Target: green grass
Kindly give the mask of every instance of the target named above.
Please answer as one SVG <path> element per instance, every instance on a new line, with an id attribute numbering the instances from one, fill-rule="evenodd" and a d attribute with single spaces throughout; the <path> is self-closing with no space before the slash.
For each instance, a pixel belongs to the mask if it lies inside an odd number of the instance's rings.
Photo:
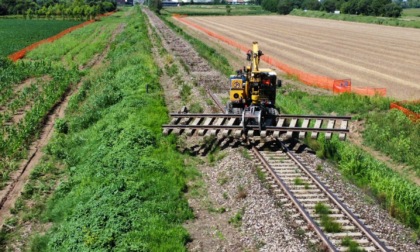
<path id="1" fill-rule="evenodd" d="M 80 67 L 87 64 L 93 57 L 95 55 L 104 51 L 105 47 L 112 36 L 112 33 L 119 24 L 115 21 L 120 17 L 121 13 L 117 13 L 110 17 L 105 18 L 98 22 L 93 23 L 81 29 L 77 29 L 64 37 L 53 43 L 49 43 L 41 45 L 37 48 L 36 52 L 34 51 L 27 54 L 26 57 L 35 60 L 41 60 L 41 59 L 54 62 L 60 62 L 68 68 Z M 79 41 L 85 41 L 82 43 Z"/>
<path id="2" fill-rule="evenodd" d="M 227 5 L 199 5 L 193 4 L 195 5 L 185 5 L 178 7 L 165 7 L 160 13 L 167 14 L 176 14 L 193 16 L 200 15 L 198 16 L 213 15 L 211 16 L 220 15 L 265 15 L 272 14 L 271 12 L 263 10 L 261 6 L 257 5 L 229 5 L 230 9 L 230 12 L 227 11 Z"/>
<path id="3" fill-rule="evenodd" d="M 320 215 L 321 221 L 321 225 L 324 229 L 326 232 L 333 233 L 341 232 L 342 228 L 340 224 L 334 221 L 329 215 L 331 212 L 327 205 L 319 202 L 315 205 L 315 213 L 319 215 Z"/>
<path id="4" fill-rule="evenodd" d="M 395 26 L 416 28 L 420 28 L 420 20 L 416 17 L 412 18 L 412 17 L 408 18 L 403 12 L 403 17 L 399 18 L 376 17 L 372 16 L 353 15 L 347 14 L 337 14 L 329 13 L 321 11 L 306 11 L 295 9 L 290 13 L 290 15 L 310 17 L 338 20 L 356 22 L 377 24 L 382 25 Z"/>
<path id="5" fill-rule="evenodd" d="M 391 100 L 387 99 L 388 98 L 362 96 L 352 93 L 344 93 L 340 95 L 314 95 L 297 89 L 290 86 L 283 86 L 278 92 L 282 93 L 278 97 L 276 104 L 280 107 L 281 111 L 287 114 L 307 114 L 320 115 L 327 114 L 350 115 L 354 116 L 355 119 L 365 117 L 366 115 L 375 111 L 385 111 L 389 109 Z"/>
<path id="6" fill-rule="evenodd" d="M 366 128 L 364 134 L 364 139 L 365 143 L 386 154 L 396 161 L 407 164 L 418 174 L 420 174 L 420 123 L 414 123 L 404 114 L 400 110 L 393 109 L 386 112 L 372 114 L 367 117 Z"/>
<path id="7" fill-rule="evenodd" d="M 13 19 L 0 19 L 0 57 L 3 56 L 3 57 L 7 56 L 28 46 L 36 42 L 54 35 L 68 28 L 76 25 L 82 23 L 79 21 L 66 21 L 44 20 L 35 20 Z"/>
<path id="8" fill-rule="evenodd" d="M 237 228 L 241 227 L 242 223 L 242 219 L 245 211 L 245 209 L 243 208 L 241 209 L 233 216 L 229 219 L 228 223 L 232 225 Z"/>
<path id="9" fill-rule="evenodd" d="M 342 240 L 341 245 L 347 247 L 348 247 L 348 251 L 351 252 L 361 252 L 365 251 L 364 249 L 360 248 L 358 243 L 351 239 L 351 237 L 347 236 Z"/>
<path id="10" fill-rule="evenodd" d="M 420 18 L 420 8 L 410 8 L 406 9 L 403 9 L 402 17 L 403 15 L 403 17 L 416 18 Z"/>
<path id="11" fill-rule="evenodd" d="M 185 244 L 191 238 L 181 224 L 194 216 L 184 196 L 187 179 L 196 171 L 183 163 L 186 157 L 176 152 L 176 137 L 162 137 L 161 127 L 168 119 L 161 89 L 159 85 L 159 70 L 149 50 L 152 46 L 148 36 L 145 18 L 138 8 L 118 18 L 112 18 L 102 24 L 106 25 L 126 23 L 125 29 L 116 39 L 108 56 L 109 64 L 105 64 L 99 69 L 85 72 L 86 78 L 79 92 L 71 98 L 65 118 L 55 127 L 62 132 L 57 132 L 45 150 L 46 157 L 31 175 L 32 179 L 25 188 L 22 196 L 26 203 L 18 205 L 14 212 L 18 214 L 7 221 L 13 229 L 3 229 L 0 233 L 1 247 L 7 241 L 20 238 L 17 230 L 28 220 L 38 223 L 51 223 L 53 227 L 44 234 L 36 232 L 29 239 L 28 251 L 185 251 Z M 46 51 L 40 50 L 34 52 L 33 57 L 41 56 Z M 45 201 L 54 190 L 52 197 L 46 203 Z M 151 86 L 147 94 L 145 84 Z M 55 174 L 55 179 L 50 179 Z"/>

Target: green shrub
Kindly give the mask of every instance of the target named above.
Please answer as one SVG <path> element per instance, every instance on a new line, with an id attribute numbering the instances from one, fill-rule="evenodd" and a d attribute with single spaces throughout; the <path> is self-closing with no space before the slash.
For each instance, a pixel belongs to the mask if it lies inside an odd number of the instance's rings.
<path id="1" fill-rule="evenodd" d="M 61 119 L 57 119 L 55 122 L 54 126 L 57 131 L 57 132 L 65 134 L 69 133 L 68 132 L 69 127 L 68 126 L 68 122 L 65 120 Z"/>
<path id="2" fill-rule="evenodd" d="M 393 109 L 386 113 L 375 113 L 369 116 L 366 121 L 366 125 L 364 133 L 364 137 L 365 143 L 390 156 L 395 160 L 401 162 L 406 163 L 413 167 L 416 172 L 420 174 L 420 161 L 418 157 L 420 156 L 420 124 L 414 123 L 401 112 L 398 110 Z"/>

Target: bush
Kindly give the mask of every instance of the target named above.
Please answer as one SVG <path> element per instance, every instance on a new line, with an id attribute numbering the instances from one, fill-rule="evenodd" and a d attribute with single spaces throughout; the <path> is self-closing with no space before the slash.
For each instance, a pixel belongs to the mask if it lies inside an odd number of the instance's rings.
<path id="1" fill-rule="evenodd" d="M 278 3 L 277 8 L 277 12 L 280 14 L 286 15 L 290 13 L 293 9 L 293 1 L 291 0 L 280 0 Z"/>

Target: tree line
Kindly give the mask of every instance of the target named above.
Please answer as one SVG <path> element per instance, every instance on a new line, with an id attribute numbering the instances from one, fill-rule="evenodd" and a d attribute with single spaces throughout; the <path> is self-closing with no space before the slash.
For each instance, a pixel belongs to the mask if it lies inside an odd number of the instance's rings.
<path id="1" fill-rule="evenodd" d="M 74 19 L 82 20 L 85 19 L 94 19 L 97 15 L 115 10 L 116 8 L 116 4 L 115 0 L 0 0 L 0 15 L 23 15 L 29 18 L 37 17 L 40 18 L 51 18 Z"/>
<path id="2" fill-rule="evenodd" d="M 391 0 L 320 0 L 322 1 L 314 0 L 262 0 L 262 7 L 266 10 L 279 13 L 280 14 L 288 14 L 294 9 L 319 10 L 329 12 L 340 11 L 340 13 L 370 16 L 397 17 L 400 17 L 402 12 L 402 7 L 403 1 L 398 2 L 394 2 Z M 415 2 L 420 0 L 408 0 L 414 3 Z"/>

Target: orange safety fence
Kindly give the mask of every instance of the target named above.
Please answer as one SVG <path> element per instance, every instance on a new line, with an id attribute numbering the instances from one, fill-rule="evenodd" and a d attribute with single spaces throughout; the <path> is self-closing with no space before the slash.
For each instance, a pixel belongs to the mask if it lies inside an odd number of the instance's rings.
<path id="1" fill-rule="evenodd" d="M 376 96 L 374 95 L 382 96 L 386 96 L 386 92 L 387 92 L 386 88 L 379 88 L 361 87 L 352 87 L 352 92 L 357 94 L 369 96 Z"/>
<path id="2" fill-rule="evenodd" d="M 62 31 L 59 33 L 55 35 L 40 41 L 34 43 L 14 53 L 8 56 L 12 61 L 16 61 L 23 58 L 26 54 L 28 52 L 33 50 L 37 47 L 42 44 L 49 43 L 54 41 L 75 30 L 85 26 L 94 22 L 96 21 L 94 20 L 90 20 Z M 107 16 L 108 16 L 116 12 L 109 12 L 98 16 L 100 17 Z"/>
<path id="3" fill-rule="evenodd" d="M 414 122 L 420 121 L 420 114 L 414 112 L 408 109 L 397 103 L 391 103 L 390 105 L 390 109 L 397 109 L 401 111 L 409 118 Z M 416 101 L 418 102 L 413 102 L 420 104 L 420 101 Z"/>
<path id="4" fill-rule="evenodd" d="M 341 80 L 335 80 L 333 86 L 333 92 L 336 93 L 341 93 L 350 92 L 352 91 L 351 80 L 352 79 L 345 79 Z"/>

